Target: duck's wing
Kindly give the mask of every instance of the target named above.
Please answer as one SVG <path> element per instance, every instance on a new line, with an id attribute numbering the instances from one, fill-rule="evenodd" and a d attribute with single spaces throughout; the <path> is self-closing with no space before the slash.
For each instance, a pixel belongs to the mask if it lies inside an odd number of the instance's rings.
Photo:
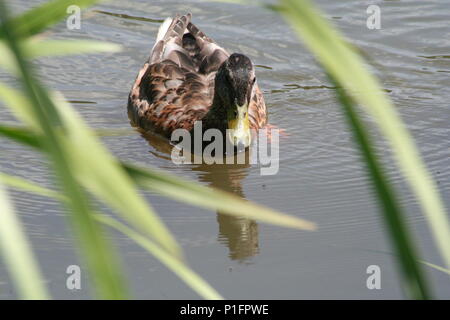
<path id="1" fill-rule="evenodd" d="M 257 84 L 255 84 L 252 95 L 248 110 L 249 110 L 249 115 L 250 127 L 253 129 L 258 129 L 263 128 L 267 125 L 267 121 L 268 117 L 264 98 L 262 93 Z"/>

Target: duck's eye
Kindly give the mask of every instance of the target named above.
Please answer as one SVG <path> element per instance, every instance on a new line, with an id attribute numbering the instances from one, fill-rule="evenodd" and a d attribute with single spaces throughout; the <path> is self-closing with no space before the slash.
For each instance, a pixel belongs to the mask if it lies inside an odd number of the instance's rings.
<path id="1" fill-rule="evenodd" d="M 256 80 L 256 76 L 254 79 L 253 77 L 252 84 L 252 85 L 255 84 Z"/>

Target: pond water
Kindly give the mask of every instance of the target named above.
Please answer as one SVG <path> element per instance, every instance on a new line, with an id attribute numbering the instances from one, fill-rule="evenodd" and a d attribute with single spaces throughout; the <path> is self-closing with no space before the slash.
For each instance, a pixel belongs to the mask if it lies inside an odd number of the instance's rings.
<path id="1" fill-rule="evenodd" d="M 40 73 L 48 85 L 61 91 L 92 128 L 99 129 L 119 129 L 118 134 L 102 137 L 111 152 L 121 159 L 144 166 L 154 166 L 180 176 L 229 191 L 250 200 L 317 223 L 319 231 L 311 232 L 280 228 L 244 219 L 238 219 L 183 204 L 149 193 L 145 195 L 181 244 L 191 266 L 228 299 L 305 299 L 314 298 L 337 299 L 396 299 L 403 298 L 392 248 L 356 148 L 331 86 L 311 55 L 277 14 L 260 7 L 201 1 L 110 1 L 83 12 L 80 30 L 68 30 L 62 22 L 47 33 L 54 39 L 89 39 L 114 42 L 124 46 L 121 53 L 39 59 Z M 219 165 L 176 165 L 169 159 L 167 143 L 151 137 L 146 139 L 130 126 L 126 111 L 127 95 L 139 69 L 147 58 L 162 18 L 192 11 L 194 24 L 230 52 L 240 52 L 249 56 L 256 66 L 257 77 L 268 107 L 270 123 L 284 129 L 289 134 L 280 140 L 279 172 L 272 176 L 262 176 L 258 165 L 223 166 Z M 448 1 L 316 1 L 327 17 L 369 58 L 372 70 L 382 79 L 383 85 L 414 137 L 431 173 L 437 181 L 446 206 L 450 209 L 450 109 L 450 37 Z M 90 298 L 85 271 L 81 290 L 69 291 L 65 285 L 67 266 L 81 263 L 76 255 L 70 230 L 60 206 L 50 199 L 11 190 L 15 205 L 25 225 L 53 296 L 64 299 Z M 121 235 L 112 233 L 121 250 L 133 297 L 156 299 L 198 299 L 197 295 L 155 259 Z M 443 264 L 436 250 L 426 222 L 414 198 L 397 170 L 381 138 L 378 146 L 407 213 L 408 225 L 413 231 L 424 260 L 439 265 Z M 27 178 L 47 186 L 52 186 L 45 159 L 38 154 L 1 138 L 0 169 L 7 173 Z M 434 287 L 435 297 L 450 299 L 450 280 L 444 273 L 427 267 L 426 272 Z M 367 8 L 371 3 L 381 6 L 381 30 L 369 30 L 366 26 Z M 366 286 L 368 265 L 378 265 L 381 269 L 381 290 L 369 290 Z M 4 268 L 0 263 L 0 298 L 12 298 L 16 296 Z M 43 1 L 14 0 L 10 5 L 15 12 L 20 12 Z M 13 123 L 12 115 L 1 105 L 0 122 Z M 12 80 L 4 73 L 0 73 L 0 80 Z"/>

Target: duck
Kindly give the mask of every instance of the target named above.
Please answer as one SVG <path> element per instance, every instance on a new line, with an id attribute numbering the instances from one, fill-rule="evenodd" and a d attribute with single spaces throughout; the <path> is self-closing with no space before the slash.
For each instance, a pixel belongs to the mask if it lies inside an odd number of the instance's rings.
<path id="1" fill-rule="evenodd" d="M 192 133 L 196 122 L 201 121 L 202 132 L 211 129 L 218 129 L 235 147 L 248 148 L 252 141 L 252 129 L 257 130 L 267 125 L 267 112 L 264 98 L 257 82 L 254 65 L 249 57 L 241 53 L 230 53 L 197 28 L 191 21 L 193 15 L 189 13 L 164 20 L 160 27 L 153 47 L 147 60 L 139 71 L 128 97 L 128 115 L 132 124 L 145 131 L 151 131 L 170 139 L 173 132 L 178 129 L 185 129 Z"/>

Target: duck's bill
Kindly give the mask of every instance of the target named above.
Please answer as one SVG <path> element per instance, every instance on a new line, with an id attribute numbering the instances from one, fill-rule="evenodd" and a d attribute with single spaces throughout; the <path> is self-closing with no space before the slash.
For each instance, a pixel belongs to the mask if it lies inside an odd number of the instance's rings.
<path id="1" fill-rule="evenodd" d="M 250 146 L 251 142 L 251 134 L 249 121 L 248 114 L 248 109 L 247 105 L 242 106 L 237 106 L 236 110 L 237 110 L 236 114 L 231 115 L 228 120 L 228 125 L 227 136 L 228 140 L 240 151 Z"/>

